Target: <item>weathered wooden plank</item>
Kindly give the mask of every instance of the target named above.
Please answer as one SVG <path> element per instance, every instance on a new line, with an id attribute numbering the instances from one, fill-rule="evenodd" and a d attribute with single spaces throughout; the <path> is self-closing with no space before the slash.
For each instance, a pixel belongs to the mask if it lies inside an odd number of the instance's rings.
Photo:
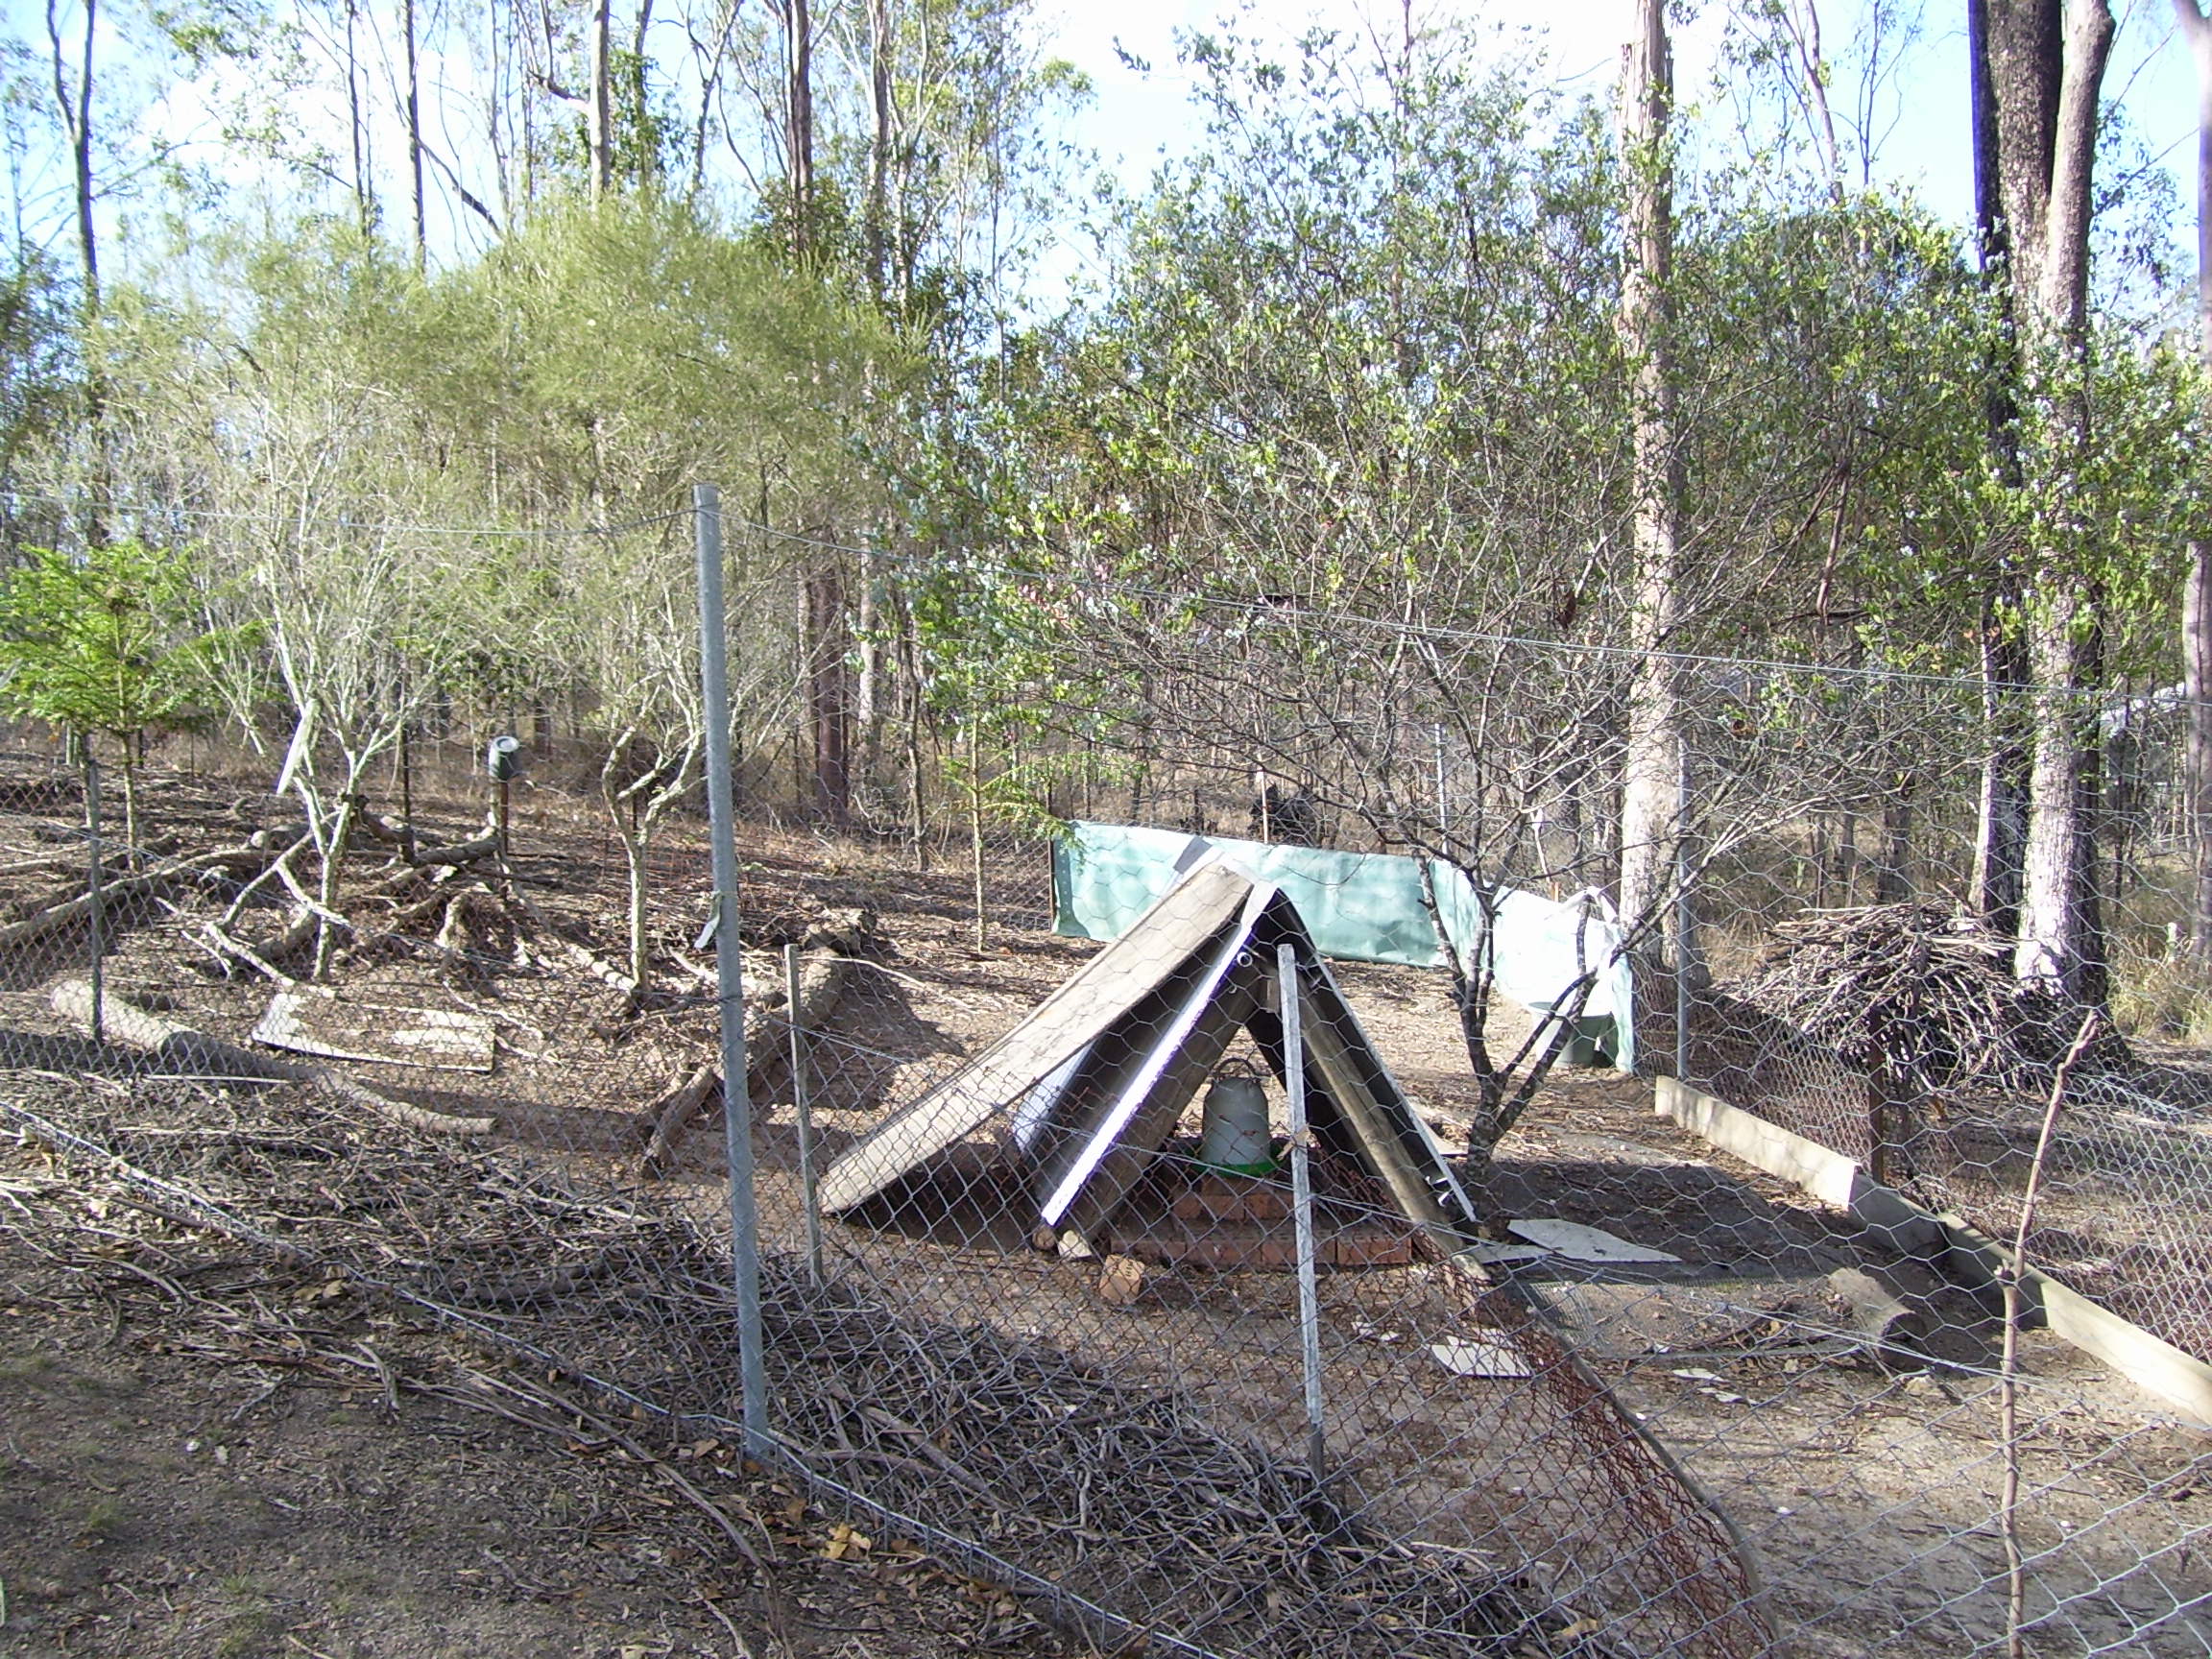
<path id="1" fill-rule="evenodd" d="M 2010 1252 L 1957 1216 L 1935 1214 L 1869 1178 L 1855 1161 L 1675 1079 L 1661 1077 L 1655 1088 L 1655 1109 L 1717 1146 L 1849 1213 L 1892 1238 L 1906 1254 L 1939 1258 L 1961 1284 L 1978 1292 L 1997 1290 Z M 2139 1386 L 2176 1407 L 2194 1424 L 2212 1430 L 2212 1367 L 2030 1266 L 2021 1284 L 2030 1317 L 2077 1348 L 2111 1365 Z"/>
<path id="2" fill-rule="evenodd" d="M 819 1190 L 823 1210 L 833 1214 L 852 1209 L 982 1127 L 991 1118 L 1114 1025 L 1234 921 L 1252 886 L 1250 879 L 1224 865 L 1202 867 L 1162 900 L 1140 925 L 1110 945 L 960 1072 L 853 1146 L 826 1171 Z"/>
<path id="3" fill-rule="evenodd" d="M 317 1057 L 429 1070 L 490 1073 L 494 1064 L 493 1022 L 482 1015 L 435 1009 L 373 1007 L 284 990 L 275 994 L 251 1038 L 263 1046 Z"/>

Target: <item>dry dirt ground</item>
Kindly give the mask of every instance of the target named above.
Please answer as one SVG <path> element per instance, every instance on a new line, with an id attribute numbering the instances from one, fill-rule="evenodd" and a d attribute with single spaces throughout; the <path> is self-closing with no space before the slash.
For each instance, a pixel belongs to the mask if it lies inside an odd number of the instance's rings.
<path id="1" fill-rule="evenodd" d="M 1050 1651 L 1014 1600 L 886 1536 L 853 1535 L 781 1483 L 744 1472 L 722 1446 L 670 1446 L 647 1424 L 621 1425 L 650 1463 L 576 1419 L 531 1427 L 410 1384 L 388 1394 L 371 1370 L 353 1386 L 155 1316 L 142 1323 L 95 1257 L 63 1263 L 42 1258 L 21 1231 L 0 1233 L 0 1580 L 7 1596 L 0 1654 L 198 1659 L 327 1655 L 331 1659 L 642 1659 L 664 1655 L 937 1655 Z M 176 1276 L 247 1301 L 315 1299 L 324 1323 L 425 1387 L 497 1363 L 392 1311 L 322 1301 L 324 1284 L 169 1228 Z M 724 1505 L 768 1571 L 745 1561 L 681 1492 L 673 1474 Z M 47 1170 L 36 1151 L 0 1144 L 0 1199 L 38 1185 Z"/>
<path id="2" fill-rule="evenodd" d="M 857 1532 L 710 1440 L 669 1441 L 657 1424 L 548 1411 L 558 1387 L 391 1303 L 375 1304 L 323 1275 L 141 1209 L 36 1142 L 0 1136 L 0 1654 L 433 1659 L 437 1656 L 923 1655 L 1062 1651 L 1017 1599 L 878 1528 Z M 507 999 L 472 966 L 393 949 L 340 967 L 349 996 L 461 1007 L 497 1000 L 504 1075 L 495 1088 L 507 1136 L 570 1156 L 636 1153 L 636 1110 L 710 1042 L 710 1015 L 680 1001 L 621 1023 L 618 996 L 591 980 Z M 185 936 L 224 905 L 184 893 L 121 908 L 107 966 L 110 985 L 197 1028 L 243 1041 L 269 987 L 221 976 Z M 84 967 L 76 936 L 0 951 L 0 1055 L 12 1099 L 126 1095 L 122 1085 L 77 1075 L 111 1070 L 45 1007 L 49 984 Z M 604 950 L 618 945 L 619 858 L 587 809 L 527 796 L 517 822 L 518 862 L 534 900 Z M 77 888 L 83 841 L 74 780 L 21 764 L 0 776 L 0 920 L 17 918 Z M 236 844 L 286 809 L 226 779 L 155 775 L 146 787 L 150 839 L 163 852 Z M 690 933 L 705 861 L 693 828 L 658 860 L 670 940 Z M 437 1109 L 469 1110 L 490 1093 L 474 1080 L 404 1073 L 394 1092 Z M 322 1348 L 366 1361 L 354 1375 L 285 1349 L 299 1309 L 312 1309 Z M 461 839 L 478 827 L 463 795 L 435 803 L 422 819 L 427 837 Z M 529 1399 L 492 1395 L 473 1378 L 514 1378 Z M 685 1481 L 723 1511 L 716 1522 L 679 1488 Z"/>
<path id="3" fill-rule="evenodd" d="M 329 1659 L 646 1658 L 663 1654 L 940 1654 L 1053 1651 L 1013 1599 L 889 1535 L 855 1535 L 712 1439 L 676 1443 L 650 1422 L 613 1420 L 583 1395 L 568 1417 L 546 1411 L 547 1382 L 396 1306 L 171 1221 L 93 1198 L 73 1239 L 23 1219 L 58 1191 L 56 1162 L 35 1143 L 0 1141 L 0 1653 L 194 1655 L 329 1654 Z M 294 1310 L 311 1310 L 314 1344 L 366 1362 L 337 1377 L 295 1336 Z M 524 1383 L 522 1395 L 492 1392 L 481 1378 Z M 198 1318 L 147 1280 L 180 1288 Z"/>
<path id="4" fill-rule="evenodd" d="M 489 1415 L 470 1377 L 513 1364 L 381 1306 L 318 1305 L 317 1367 L 242 1364 L 234 1324 L 179 1342 L 132 1275 L 171 1271 L 134 1247 L 99 1266 L 103 1215 L 84 1214 L 80 1253 L 57 1263 L 0 1228 L 0 1570 L 9 1599 L 0 1652 L 412 1654 L 914 1653 L 1052 1650 L 1027 1606 L 890 1537 L 840 1542 L 837 1521 L 709 1447 L 683 1462 L 637 1423 L 586 1423 L 590 1403 L 537 1377 L 524 1423 Z M 1564 1072 L 1501 1149 L 1491 1198 L 1501 1215 L 1551 1215 L 1605 1227 L 1681 1257 L 1679 1267 L 1620 1276 L 1534 1273 L 1530 1288 L 1578 1338 L 1594 1368 L 1740 1520 L 1802 1653 L 1948 1656 L 1975 1649 L 2001 1612 L 1991 1387 L 1975 1372 L 1896 1368 L 1853 1340 L 1828 1274 L 1862 1266 L 1935 1313 L 1936 1358 L 1978 1367 L 1991 1355 L 1987 1315 L 1875 1249 L 1807 1198 L 1651 1117 L 1647 1082 Z M 594 816 L 545 792 L 524 796 L 516 826 L 516 880 L 550 931 L 530 942 L 493 925 L 443 955 L 421 926 L 340 960 L 349 998 L 484 1012 L 498 1030 L 497 1076 L 373 1072 L 387 1092 L 440 1111 L 495 1113 L 500 1144 L 611 1177 L 628 1175 L 652 1097 L 714 1050 L 699 954 L 707 860 L 696 826 L 673 827 L 657 853 L 651 912 L 668 997 L 625 1019 L 619 996 L 558 957 L 562 935 L 609 952 L 619 939 L 620 858 Z M 745 845 L 748 920 L 836 904 L 877 909 L 895 953 L 857 974 L 809 1069 L 828 1156 L 1012 1023 L 1094 949 L 1049 935 L 1041 858 L 994 861 L 991 942 L 976 949 L 968 871 L 943 851 L 926 874 L 897 854 L 755 828 Z M 2175 1432 L 2124 1385 L 2038 1336 L 2027 1470 L 2046 1577 L 2030 1609 L 2053 1617 L 2030 1653 L 2212 1654 L 2203 1550 L 2212 1488 L 2202 1442 Z M 898 1278 L 918 1309 L 957 1321 L 984 1309 L 1119 1360 L 1283 1325 L 1280 1280 L 1236 1273 L 1159 1287 L 1118 1323 L 1100 1316 L 1091 1269 L 1040 1260 L 983 1233 L 940 1247 L 889 1228 L 832 1228 L 832 1251 Z M 243 1042 L 270 988 L 189 941 L 220 902 L 182 893 L 122 931 L 108 976 L 193 1027 Z M 1339 975 L 1381 1051 L 1448 1145 L 1463 1135 L 1472 1090 L 1441 985 L 1416 971 L 1347 967 Z M 44 994 L 79 965 L 60 945 L 0 958 L 0 1044 L 38 1090 L 66 1086 L 87 1058 Z M 0 900 L 24 910 L 68 887 L 65 872 L 14 869 L 71 844 L 70 781 L 27 777 L 0 807 Z M 156 831 L 183 849 L 227 844 L 285 813 L 240 783 L 172 778 L 155 792 Z M 211 1237 L 158 1236 L 235 1309 L 321 1293 Z M 788 1076 L 762 1093 L 763 1211 L 784 1247 L 797 1238 Z M 655 1190 L 709 1214 L 721 1200 L 719 1137 L 694 1127 Z M 670 1476 L 728 1503 L 770 1572 L 749 1565 Z M 1403 1387 L 1407 1352 L 1379 1328 L 1343 1364 Z M 473 803 L 452 795 L 424 814 L 428 830 L 456 840 L 475 827 Z M 36 1147 L 1 1145 L 0 1183 L 49 1180 Z M 1348 1329 L 1394 1280 L 1334 1286 Z M 357 1342 L 423 1384 L 395 1387 L 344 1355 Z"/>

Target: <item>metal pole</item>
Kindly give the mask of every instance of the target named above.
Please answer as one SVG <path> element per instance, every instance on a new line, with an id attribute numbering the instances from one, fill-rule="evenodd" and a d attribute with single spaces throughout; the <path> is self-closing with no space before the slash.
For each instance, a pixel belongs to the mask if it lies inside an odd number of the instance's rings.
<path id="1" fill-rule="evenodd" d="M 1321 1358 L 1317 1298 L 1316 1264 L 1317 1250 L 1311 1190 L 1301 998 L 1294 948 L 1286 943 L 1277 947 L 1277 975 L 1281 1000 L 1292 1185 L 1305 1407 L 1308 1422 L 1310 1465 L 1316 1482 L 1323 1478 L 1325 1458 Z"/>
<path id="2" fill-rule="evenodd" d="M 1677 823 L 1674 840 L 1675 944 L 1673 954 L 1676 1015 L 1674 1074 L 1680 1082 L 1690 1082 L 1692 979 L 1694 960 L 1694 907 L 1692 899 L 1689 832 L 1692 801 L 1690 749 L 1686 735 L 1677 731 L 1678 774 Z"/>
<path id="3" fill-rule="evenodd" d="M 99 764 L 87 748 L 85 762 L 85 798 L 88 850 L 88 913 L 90 939 L 91 1036 L 95 1043 L 104 1043 L 104 986 L 103 816 Z"/>
<path id="4" fill-rule="evenodd" d="M 823 1241 L 813 1153 L 814 1143 L 810 1098 L 805 1064 L 805 1035 L 801 1022 L 801 973 L 799 946 L 788 942 L 782 950 L 789 1030 L 789 1060 L 796 1122 L 808 1262 L 811 1280 L 817 1288 L 824 1283 Z"/>
<path id="5" fill-rule="evenodd" d="M 765 1460 L 770 1451 L 760 1300 L 758 1229 L 745 1039 L 737 862 L 735 857 L 719 498 L 715 486 L 693 486 L 702 654 L 701 680 L 706 720 L 706 780 L 709 809 L 726 1148 L 744 1431 L 747 1454 Z"/>

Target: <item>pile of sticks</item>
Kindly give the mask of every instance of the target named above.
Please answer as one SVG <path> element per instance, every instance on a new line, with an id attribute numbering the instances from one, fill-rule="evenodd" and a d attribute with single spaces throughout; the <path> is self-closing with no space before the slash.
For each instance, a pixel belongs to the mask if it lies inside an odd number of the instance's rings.
<path id="1" fill-rule="evenodd" d="M 768 1260 L 763 1293 L 774 1429 L 816 1473 L 955 1539 L 974 1540 L 1072 1594 L 1036 1608 L 1063 1623 L 1103 1605 L 1214 1650 L 1361 1656 L 1447 1654 L 1500 1659 L 1620 1659 L 1593 1620 L 1558 1603 L 1512 1561 L 1385 1538 L 1353 1513 L 1355 1494 L 1216 1430 L 1175 1391 L 1112 1382 L 1060 1349 L 981 1326 L 954 1328 L 887 1306 L 835 1281 L 819 1287 L 797 1259 Z M 128 1171 L 131 1206 L 180 1227 L 222 1230 L 303 1272 L 397 1291 L 416 1308 L 445 1308 L 476 1330 L 531 1315 L 516 1333 L 570 1375 L 611 1377 L 685 1413 L 735 1415 L 734 1312 L 718 1242 L 679 1211 L 576 1172 L 530 1165 L 505 1149 L 364 1121 L 300 1087 L 240 1093 L 162 1077 L 102 1084 L 104 1098 L 14 1072 L 16 1132 L 49 1136 L 64 1162 L 96 1143 L 107 1182 Z M 544 1412 L 584 1414 L 572 1399 Z"/>
<path id="2" fill-rule="evenodd" d="M 2041 983 L 2020 981 L 2013 973 L 2014 945 L 1980 921 L 1919 902 L 1811 912 L 1776 926 L 1761 966 L 1748 981 L 1731 989 L 1740 998 L 1864 1070 L 1922 1090 L 1967 1083 L 2018 1093 L 2043 1093 L 2084 1017 L 2080 1004 Z M 2125 1069 L 2129 1059 L 2123 1040 L 2107 1027 L 2078 1070 Z"/>
<path id="3" fill-rule="evenodd" d="M 1172 1391 L 1114 1382 L 1051 1345 L 1014 1339 L 990 1327 L 927 1326 L 832 1285 L 826 1291 L 772 1262 L 763 1298 L 778 1431 L 812 1462 L 883 1504 L 970 1537 L 1012 1540 L 1022 1562 L 1091 1600 L 1120 1609 L 1141 1599 L 1157 1623 L 1211 1650 L 1344 1655 L 1608 1655 L 1589 1635 L 1598 1625 L 1553 1604 L 1503 1562 L 1387 1540 L 1343 1507 L 1351 1494 L 1215 1430 Z"/>

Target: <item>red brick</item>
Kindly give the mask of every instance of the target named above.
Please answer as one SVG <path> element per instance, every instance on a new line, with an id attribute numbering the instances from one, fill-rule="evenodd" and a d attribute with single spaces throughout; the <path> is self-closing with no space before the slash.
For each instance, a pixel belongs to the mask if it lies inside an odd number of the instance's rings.
<path id="1" fill-rule="evenodd" d="M 1178 1196 L 1172 1204 L 1172 1213 L 1177 1218 L 1190 1221 L 1258 1221 L 1286 1217 L 1290 1212 L 1287 1195 L 1271 1187 L 1228 1182 L 1219 1178 L 1209 1178 Z"/>

